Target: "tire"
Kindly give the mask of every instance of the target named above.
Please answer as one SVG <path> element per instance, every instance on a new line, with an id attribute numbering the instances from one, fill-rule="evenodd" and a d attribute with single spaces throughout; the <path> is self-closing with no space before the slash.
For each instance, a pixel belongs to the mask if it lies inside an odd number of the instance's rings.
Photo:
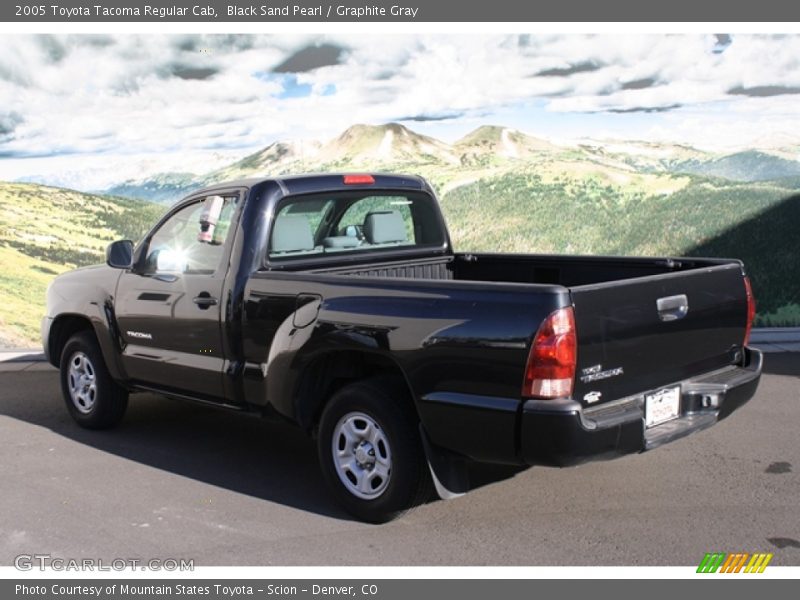
<path id="1" fill-rule="evenodd" d="M 77 424 L 88 429 L 104 429 L 112 427 L 119 423 L 126 411 L 128 399 L 127 390 L 117 384 L 110 376 L 97 341 L 92 332 L 82 331 L 72 336 L 65 346 L 61 356 L 60 367 L 60 376 L 62 392 L 68 411 Z"/>
<path id="2" fill-rule="evenodd" d="M 318 455 L 322 473 L 335 498 L 348 512 L 361 520 L 373 523 L 387 522 L 407 512 L 426 500 L 431 494 L 432 484 L 418 429 L 417 418 L 408 399 L 398 392 L 401 387 L 388 378 L 376 378 L 348 385 L 334 394 L 323 410 L 318 429 Z"/>

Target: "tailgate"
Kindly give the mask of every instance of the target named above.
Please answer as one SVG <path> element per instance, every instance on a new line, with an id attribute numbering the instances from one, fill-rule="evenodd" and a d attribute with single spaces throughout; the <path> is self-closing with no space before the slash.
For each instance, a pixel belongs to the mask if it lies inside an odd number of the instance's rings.
<path id="1" fill-rule="evenodd" d="M 574 397 L 586 407 L 600 405 L 613 400 L 639 394 L 704 373 L 725 367 L 741 360 L 741 350 L 747 321 L 747 300 L 741 265 L 737 262 L 683 271 L 571 288 L 578 341 L 578 353 Z"/>

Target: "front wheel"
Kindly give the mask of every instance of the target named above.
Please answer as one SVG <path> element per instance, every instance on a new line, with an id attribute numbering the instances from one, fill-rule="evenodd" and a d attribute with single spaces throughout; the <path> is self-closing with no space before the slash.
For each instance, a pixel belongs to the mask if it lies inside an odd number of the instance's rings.
<path id="1" fill-rule="evenodd" d="M 101 351 L 95 337 L 88 330 L 76 334 L 69 339 L 62 353 L 60 365 L 60 373 L 62 392 L 68 410 L 73 419 L 81 426 L 90 429 L 104 429 L 116 425 L 123 417 L 127 407 L 128 393 L 112 379 L 105 365 Z"/>
<path id="2" fill-rule="evenodd" d="M 318 440 L 318 455 L 324 477 L 339 502 L 348 512 L 365 521 L 379 523 L 389 521 L 424 501 L 430 494 L 430 477 L 417 426 L 416 417 L 407 399 L 398 392 L 390 379 L 374 379 L 348 385 L 334 394 L 321 415 Z"/>

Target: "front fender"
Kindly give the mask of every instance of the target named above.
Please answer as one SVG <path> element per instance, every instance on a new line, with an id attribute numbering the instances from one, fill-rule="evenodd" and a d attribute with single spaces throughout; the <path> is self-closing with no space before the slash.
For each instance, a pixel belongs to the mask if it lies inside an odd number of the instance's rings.
<path id="1" fill-rule="evenodd" d="M 111 376 L 118 381 L 124 381 L 126 377 L 120 358 L 119 338 L 114 311 L 114 293 L 117 281 L 121 272 L 104 266 L 95 266 L 68 272 L 56 278 L 49 286 L 47 292 L 47 310 L 42 335 L 49 361 L 57 366 L 60 359 L 60 350 L 74 331 L 81 329 L 80 322 L 88 322 L 95 334 Z"/>

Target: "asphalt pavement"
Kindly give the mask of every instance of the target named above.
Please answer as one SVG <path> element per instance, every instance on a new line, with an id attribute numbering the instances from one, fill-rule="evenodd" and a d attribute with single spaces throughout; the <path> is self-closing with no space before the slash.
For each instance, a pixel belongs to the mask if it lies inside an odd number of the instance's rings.
<path id="1" fill-rule="evenodd" d="M 44 553 L 63 558 L 194 559 L 196 565 L 697 565 L 706 552 L 773 552 L 773 565 L 800 565 L 800 354 L 769 354 L 758 395 L 732 417 L 712 428 L 648 453 L 568 469 L 480 467 L 471 473 L 479 488 L 454 501 L 432 501 L 394 523 L 376 526 L 355 522 L 331 502 L 319 472 L 313 443 L 291 427 L 151 395 L 134 395 L 122 426 L 107 432 L 83 431 L 70 420 L 61 399 L 56 371 L 41 362 L 5 364 L 0 371 L 0 565 L 11 565 L 16 555 Z"/>

